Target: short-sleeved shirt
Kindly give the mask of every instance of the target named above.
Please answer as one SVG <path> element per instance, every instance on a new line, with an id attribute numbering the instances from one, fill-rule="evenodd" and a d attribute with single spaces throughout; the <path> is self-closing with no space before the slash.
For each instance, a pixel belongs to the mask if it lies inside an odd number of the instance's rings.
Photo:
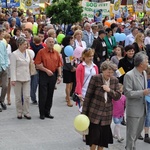
<path id="1" fill-rule="evenodd" d="M 58 52 L 54 50 L 52 52 L 50 51 L 49 50 L 46 46 L 45 48 L 41 49 L 37 54 L 35 61 L 35 64 L 40 64 L 42 63 L 44 67 L 52 71 L 53 72 L 55 72 L 58 68 L 59 67 L 63 66 L 62 65 L 61 57 L 60 56 Z"/>

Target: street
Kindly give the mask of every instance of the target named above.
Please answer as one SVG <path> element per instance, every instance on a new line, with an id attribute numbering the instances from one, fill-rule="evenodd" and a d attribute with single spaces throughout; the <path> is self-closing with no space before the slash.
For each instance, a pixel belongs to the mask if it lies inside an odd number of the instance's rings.
<path id="1" fill-rule="evenodd" d="M 38 106 L 31 103 L 30 106 L 30 112 L 32 119 L 28 120 L 24 118 L 20 120 L 17 119 L 16 114 L 15 101 L 13 88 L 11 94 L 11 99 L 12 105 L 7 106 L 7 110 L 3 110 L 3 112 L 0 112 L 0 150 L 89 150 L 89 147 L 85 145 L 85 144 L 82 140 L 82 136 L 77 133 L 74 129 L 73 122 L 74 118 L 79 114 L 78 107 L 74 105 L 73 107 L 67 107 L 65 100 L 65 84 L 61 83 L 60 85 L 57 85 L 57 90 L 55 90 L 53 105 L 52 109 L 51 114 L 54 115 L 54 119 L 50 119 L 46 118 L 45 120 L 40 120 L 39 117 Z M 122 143 L 118 143 L 114 138 L 114 144 L 109 146 L 109 150 L 125 150 L 125 139 Z M 138 140 L 137 145 L 137 150 L 150 150 L 150 144 L 145 143 L 142 141 Z M 121 132 L 123 137 L 125 138 L 125 131 L 126 127 L 121 125 Z M 144 135 L 144 133 L 141 134 Z M 112 126 L 113 128 L 113 123 Z"/>

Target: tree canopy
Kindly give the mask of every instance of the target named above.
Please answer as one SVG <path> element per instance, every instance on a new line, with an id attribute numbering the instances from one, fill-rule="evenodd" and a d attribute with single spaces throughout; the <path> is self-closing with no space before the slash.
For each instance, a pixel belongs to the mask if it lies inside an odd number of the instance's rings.
<path id="1" fill-rule="evenodd" d="M 74 23 L 80 21 L 81 21 L 82 17 L 81 13 L 83 12 L 82 6 L 79 4 L 81 0 L 53 0 L 53 3 L 49 6 L 47 7 L 46 12 L 46 13 L 48 17 L 52 17 L 51 20 L 51 22 L 55 24 L 55 23 L 64 24 L 62 23 L 67 24 Z"/>

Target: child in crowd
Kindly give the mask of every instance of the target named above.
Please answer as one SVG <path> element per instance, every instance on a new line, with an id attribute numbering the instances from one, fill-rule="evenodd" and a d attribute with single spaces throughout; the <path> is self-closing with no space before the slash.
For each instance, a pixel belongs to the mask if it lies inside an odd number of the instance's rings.
<path id="1" fill-rule="evenodd" d="M 118 142 L 120 142 L 124 140 L 125 139 L 121 137 L 120 133 L 120 129 L 121 123 L 123 119 L 124 114 L 124 110 L 126 101 L 126 97 L 122 94 L 123 91 L 123 85 L 119 83 L 120 91 L 122 95 L 121 94 L 121 98 L 118 100 L 117 101 L 113 100 L 112 99 L 113 107 L 113 120 L 115 125 L 114 129 L 114 133 L 113 134 L 114 138 L 118 139 Z"/>

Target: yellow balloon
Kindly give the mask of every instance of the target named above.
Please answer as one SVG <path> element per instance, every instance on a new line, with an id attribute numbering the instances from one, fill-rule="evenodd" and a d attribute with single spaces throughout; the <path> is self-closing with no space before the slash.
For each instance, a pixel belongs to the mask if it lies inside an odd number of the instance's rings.
<path id="1" fill-rule="evenodd" d="M 76 116 L 74 120 L 74 126 L 77 131 L 82 131 L 80 132 L 87 130 L 89 126 L 90 122 L 88 117 L 85 115 L 81 114 L 77 116 Z"/>
<path id="2" fill-rule="evenodd" d="M 59 44 L 55 44 L 54 46 L 54 50 L 55 50 L 60 53 L 62 48 Z"/>

